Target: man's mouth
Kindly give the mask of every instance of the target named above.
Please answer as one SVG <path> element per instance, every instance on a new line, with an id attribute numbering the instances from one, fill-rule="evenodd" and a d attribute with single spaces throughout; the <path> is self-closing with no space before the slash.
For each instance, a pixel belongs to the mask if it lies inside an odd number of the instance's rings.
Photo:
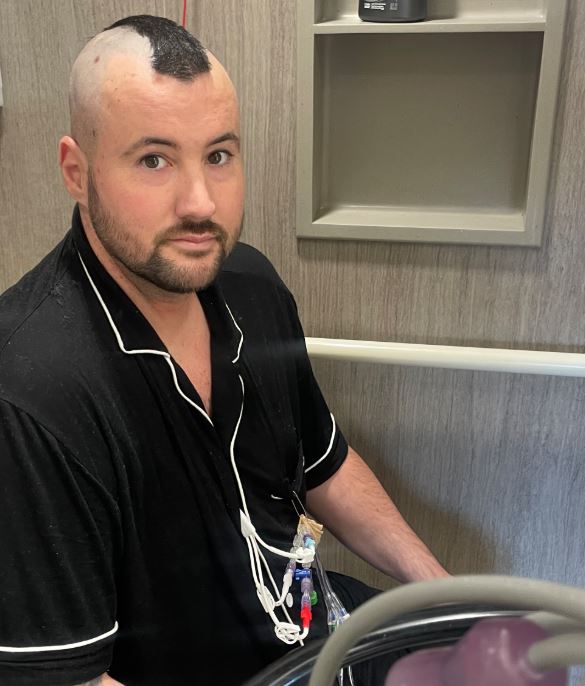
<path id="1" fill-rule="evenodd" d="M 206 248 L 219 239 L 216 234 L 212 232 L 204 232 L 206 233 L 189 234 L 169 239 L 169 242 L 180 247 L 189 249 Z"/>

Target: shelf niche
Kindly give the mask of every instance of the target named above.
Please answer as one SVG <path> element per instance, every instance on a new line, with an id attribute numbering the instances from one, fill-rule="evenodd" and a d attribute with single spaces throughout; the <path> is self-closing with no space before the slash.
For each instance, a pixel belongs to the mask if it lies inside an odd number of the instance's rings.
<path id="1" fill-rule="evenodd" d="M 503 3 L 459 0 L 460 14 L 452 17 L 447 0 L 442 3 L 443 13 L 437 19 L 412 25 L 366 24 L 357 17 L 357 3 L 323 1 L 299 4 L 299 76 L 297 214 L 297 234 L 301 237 L 322 238 L 525 245 L 539 245 L 541 241 L 560 64 L 561 41 L 565 13 L 564 0 L 557 0 L 554 13 L 548 12 L 543 0 Z"/>

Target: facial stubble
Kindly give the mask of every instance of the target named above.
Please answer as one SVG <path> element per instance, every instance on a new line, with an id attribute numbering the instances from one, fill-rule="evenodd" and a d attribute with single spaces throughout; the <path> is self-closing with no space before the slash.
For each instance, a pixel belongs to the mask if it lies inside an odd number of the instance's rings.
<path id="1" fill-rule="evenodd" d="M 174 226 L 163 230 L 154 238 L 151 251 L 145 255 L 141 255 L 132 233 L 105 208 L 98 194 L 93 174 L 90 169 L 88 176 L 88 211 L 95 233 L 109 255 L 128 272 L 166 292 L 173 293 L 189 293 L 204 289 L 213 282 L 233 245 L 229 246 L 229 236 L 225 228 L 210 220 L 199 222 L 186 219 Z M 203 234 L 213 234 L 217 247 L 212 249 L 216 253 L 212 262 L 208 263 L 208 255 L 189 255 L 185 253 L 185 257 L 191 260 L 192 265 L 180 266 L 163 255 L 163 246 L 174 238 L 188 234 Z M 233 242 L 240 236 L 241 225 Z"/>

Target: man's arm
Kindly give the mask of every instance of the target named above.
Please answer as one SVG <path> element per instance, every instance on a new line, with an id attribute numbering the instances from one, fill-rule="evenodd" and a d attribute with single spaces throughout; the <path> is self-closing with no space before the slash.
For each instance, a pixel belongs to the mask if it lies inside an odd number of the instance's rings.
<path id="1" fill-rule="evenodd" d="M 322 484 L 307 492 L 307 502 L 309 511 L 332 532 L 339 541 L 363 559 L 381 571 L 402 582 L 418 581 L 447 576 L 448 574 L 406 522 L 374 474 L 357 453 L 350 447 L 345 461 L 335 474 Z"/>
<path id="2" fill-rule="evenodd" d="M 19 683 L 42 679 L 42 669 L 47 669 L 43 683 L 50 684 L 56 673 L 72 684 L 89 675 L 107 671 L 111 662 L 111 651 L 115 622 L 114 536 L 108 523 L 116 521 L 117 509 L 105 495 L 105 488 L 77 459 L 74 453 L 33 417 L 5 399 L 0 398 L 0 473 L 2 477 L 2 496 L 0 500 L 0 540 L 3 544 L 0 559 L 0 577 L 4 585 L 0 597 L 0 643 L 4 646 L 26 646 L 30 654 L 28 661 L 19 660 Z M 15 683 L 14 667 L 8 647 L 0 657 L 0 684 Z M 44 659 L 42 646 L 52 646 L 59 651 L 58 656 Z M 115 686 L 116 681 L 100 677 L 101 681 L 89 680 L 92 685 Z M 85 651 L 72 645 L 89 638 Z"/>

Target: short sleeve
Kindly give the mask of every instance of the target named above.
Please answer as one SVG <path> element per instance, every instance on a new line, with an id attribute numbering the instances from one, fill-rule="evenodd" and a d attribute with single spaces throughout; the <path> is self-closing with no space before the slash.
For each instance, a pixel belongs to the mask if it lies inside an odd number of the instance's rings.
<path id="1" fill-rule="evenodd" d="M 292 324 L 295 331 L 296 345 L 295 344 L 299 401 L 299 410 L 301 418 L 301 436 L 304 459 L 305 482 L 307 490 L 314 488 L 328 480 L 339 468 L 347 457 L 348 444 L 329 409 L 314 375 L 306 347 L 304 334 L 293 297 L 289 292 L 290 306 L 289 310 Z"/>
<path id="2" fill-rule="evenodd" d="M 49 432 L 24 412 L 0 399 L 0 683 L 4 686 L 68 686 L 90 680 L 106 671 L 110 665 L 116 624 L 116 612 L 114 575 L 116 516 L 115 502 L 96 478 Z"/>
<path id="3" fill-rule="evenodd" d="M 295 418 L 299 420 L 295 427 L 304 459 L 305 485 L 307 489 L 315 488 L 331 477 L 339 468 L 347 456 L 348 445 L 328 407 L 313 373 L 306 347 L 304 334 L 294 298 L 272 265 L 262 253 L 250 246 L 239 243 L 222 268 L 222 287 L 227 287 L 231 299 L 240 303 L 244 323 L 251 320 L 268 336 L 274 335 L 273 345 L 280 348 L 278 352 L 280 360 L 284 360 L 288 371 L 292 375 L 288 388 Z"/>
<path id="4" fill-rule="evenodd" d="M 337 424 L 324 399 L 310 367 L 301 385 L 302 440 L 305 463 L 306 488 L 309 490 L 327 481 L 340 467 L 347 456 L 348 450 L 348 444 Z"/>

